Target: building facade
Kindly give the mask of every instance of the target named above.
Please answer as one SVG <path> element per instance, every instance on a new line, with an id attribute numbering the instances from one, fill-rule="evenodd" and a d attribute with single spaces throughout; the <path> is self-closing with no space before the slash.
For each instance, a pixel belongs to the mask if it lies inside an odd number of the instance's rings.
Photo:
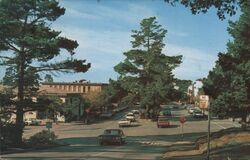
<path id="1" fill-rule="evenodd" d="M 86 107 L 84 106 L 85 102 L 84 103 L 84 98 L 86 98 L 94 93 L 98 93 L 102 91 L 108 84 L 103 83 L 99 83 L 79 82 L 66 83 L 64 82 L 52 82 L 48 83 L 42 83 L 41 87 L 39 89 L 39 95 L 43 95 L 50 96 L 48 95 L 58 96 L 61 100 L 63 104 L 63 109 L 67 115 L 65 116 L 69 118 L 68 121 L 75 120 L 79 120 L 83 117 Z"/>

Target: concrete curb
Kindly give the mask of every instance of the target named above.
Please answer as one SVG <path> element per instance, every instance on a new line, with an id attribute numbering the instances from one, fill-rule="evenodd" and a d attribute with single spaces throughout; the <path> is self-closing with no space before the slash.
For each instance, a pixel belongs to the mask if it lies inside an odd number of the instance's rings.
<path id="1" fill-rule="evenodd" d="M 12 148 L 13 150 L 6 151 L 0 152 L 0 155 L 12 154 L 19 153 L 23 153 L 33 151 L 35 151 L 49 149 L 59 147 L 69 146 L 71 144 L 68 144 L 64 143 L 66 144 L 62 144 L 51 146 L 44 146 L 36 148 L 30 148 L 26 149 L 18 148 Z"/>

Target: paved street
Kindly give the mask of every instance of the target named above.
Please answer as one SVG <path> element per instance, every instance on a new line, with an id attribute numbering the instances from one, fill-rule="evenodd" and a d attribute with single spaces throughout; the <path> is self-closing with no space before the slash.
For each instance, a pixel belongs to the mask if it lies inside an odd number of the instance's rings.
<path id="1" fill-rule="evenodd" d="M 174 112 L 174 116 L 171 121 L 171 128 L 157 128 L 156 123 L 149 120 L 138 120 L 133 127 L 122 128 L 127 137 L 127 143 L 123 145 L 114 145 L 100 146 L 97 140 L 97 136 L 101 134 L 105 128 L 118 128 L 117 121 L 126 113 L 121 113 L 115 116 L 112 120 L 108 120 L 89 125 L 84 125 L 80 123 L 73 123 L 53 125 L 53 129 L 60 140 L 60 141 L 69 143 L 69 146 L 62 147 L 45 150 L 34 151 L 30 152 L 5 155 L 4 154 L 3 159 L 37 159 L 41 160 L 46 159 L 87 159 L 92 160 L 96 159 L 101 160 L 132 159 L 130 160 L 140 159 L 142 160 L 161 159 L 162 155 L 166 150 L 166 147 L 181 140 L 181 130 L 180 123 L 178 120 L 178 116 L 182 115 L 186 115 L 188 120 L 184 125 L 184 141 L 192 141 L 201 136 L 206 135 L 207 125 L 207 120 L 196 120 L 189 118 L 186 110 L 178 110 Z M 211 131 L 217 131 L 221 129 L 237 126 L 239 125 L 228 120 L 212 120 L 211 127 Z M 45 128 L 44 126 L 28 126 L 25 130 L 24 136 L 27 137 Z"/>

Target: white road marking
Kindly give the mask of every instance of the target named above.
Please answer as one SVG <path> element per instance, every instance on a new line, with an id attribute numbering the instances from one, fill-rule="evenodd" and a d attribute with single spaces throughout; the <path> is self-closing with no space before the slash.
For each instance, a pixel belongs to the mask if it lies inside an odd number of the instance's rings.
<path id="1" fill-rule="evenodd" d="M 224 129 L 225 129 L 227 128 L 215 122 L 211 122 L 214 124 Z"/>

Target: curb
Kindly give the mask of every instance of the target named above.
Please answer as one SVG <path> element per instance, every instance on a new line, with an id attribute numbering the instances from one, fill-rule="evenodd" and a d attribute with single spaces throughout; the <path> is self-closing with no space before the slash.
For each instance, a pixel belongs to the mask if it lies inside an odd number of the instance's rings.
<path id="1" fill-rule="evenodd" d="M 17 153 L 23 153 L 33 151 L 35 151 L 49 149 L 59 147 L 69 146 L 71 144 L 68 144 L 64 143 L 66 144 L 62 144 L 51 146 L 45 146 L 34 148 L 25 149 L 19 148 L 14 148 L 17 150 L 13 150 L 0 152 L 0 155 L 12 154 Z"/>

